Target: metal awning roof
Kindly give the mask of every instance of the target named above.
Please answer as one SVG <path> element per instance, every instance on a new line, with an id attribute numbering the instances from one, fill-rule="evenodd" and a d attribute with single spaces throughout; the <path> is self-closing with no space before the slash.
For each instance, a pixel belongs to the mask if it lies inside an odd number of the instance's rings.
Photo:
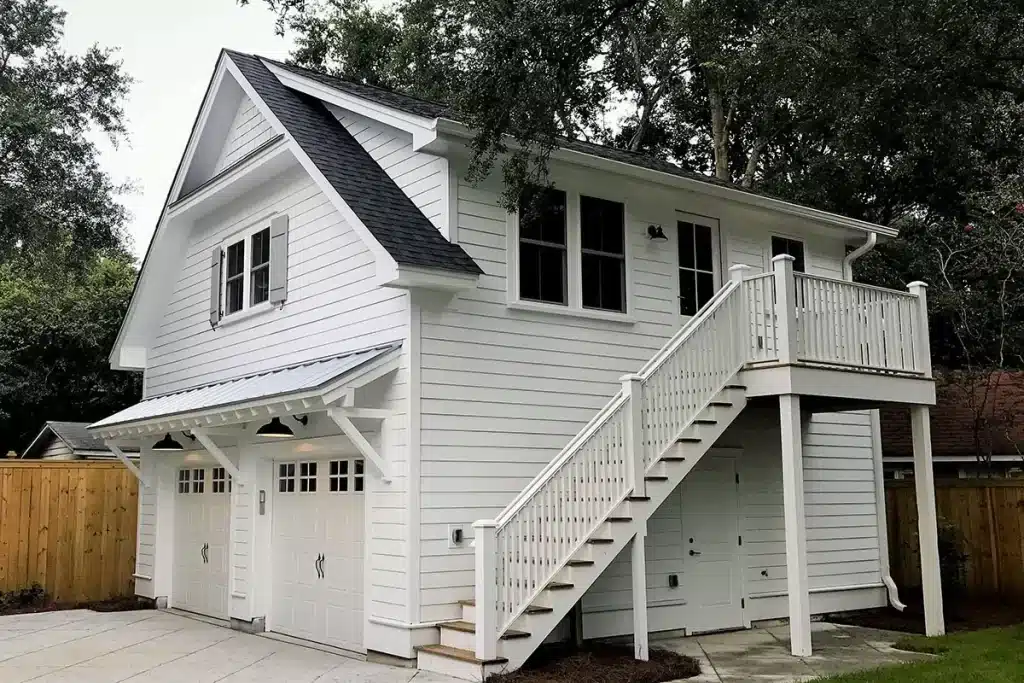
<path id="1" fill-rule="evenodd" d="M 400 343 L 395 343 L 311 362 L 211 384 L 147 399 L 89 426 L 90 431 L 98 432 L 104 438 L 150 433 L 175 428 L 197 427 L 237 422 L 283 411 L 299 409 L 304 412 L 325 409 L 328 404 L 341 398 L 345 392 L 359 387 L 396 368 Z"/>

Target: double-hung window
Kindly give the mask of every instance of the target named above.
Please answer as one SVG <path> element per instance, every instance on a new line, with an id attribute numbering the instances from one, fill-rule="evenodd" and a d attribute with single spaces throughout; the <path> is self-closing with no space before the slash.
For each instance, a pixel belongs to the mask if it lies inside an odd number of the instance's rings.
<path id="1" fill-rule="evenodd" d="M 552 189 L 543 189 L 525 192 L 520 202 L 519 243 L 519 295 L 521 299 L 563 305 L 568 305 L 567 216 L 566 192 Z"/>
<path id="2" fill-rule="evenodd" d="M 548 188 L 526 190 L 519 204 L 517 237 L 509 245 L 510 252 L 514 251 L 516 262 L 515 271 L 510 274 L 510 303 L 534 310 L 550 304 L 550 311 L 566 310 L 571 314 L 594 317 L 626 313 L 628 308 L 626 214 L 625 205 L 621 202 Z"/>
<path id="3" fill-rule="evenodd" d="M 268 301 L 270 292 L 270 228 L 268 227 L 228 244 L 225 249 L 224 310 L 226 316 Z"/>
<path id="4" fill-rule="evenodd" d="M 794 257 L 793 268 L 794 271 L 804 273 L 806 267 L 804 249 L 804 243 L 799 240 L 778 236 L 772 236 L 771 241 L 771 255 L 773 258 L 778 255 L 787 254 Z"/>
<path id="5" fill-rule="evenodd" d="M 690 221 L 681 220 L 677 222 L 678 234 L 679 286 L 679 310 L 681 315 L 693 317 L 715 294 L 715 269 L 714 230 L 708 225 Z"/>

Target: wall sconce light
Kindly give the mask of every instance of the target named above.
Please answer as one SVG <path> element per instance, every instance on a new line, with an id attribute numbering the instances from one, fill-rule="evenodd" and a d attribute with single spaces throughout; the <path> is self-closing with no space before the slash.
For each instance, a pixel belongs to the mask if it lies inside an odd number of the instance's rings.
<path id="1" fill-rule="evenodd" d="M 652 241 L 667 241 L 668 239 L 661 225 L 652 224 L 648 226 L 647 232 L 648 238 Z"/>

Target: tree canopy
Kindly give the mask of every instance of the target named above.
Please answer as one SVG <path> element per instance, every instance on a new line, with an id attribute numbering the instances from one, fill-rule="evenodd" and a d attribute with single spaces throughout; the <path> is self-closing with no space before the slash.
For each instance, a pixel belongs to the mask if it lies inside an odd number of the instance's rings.
<path id="1" fill-rule="evenodd" d="M 952 367 L 1015 358 L 1024 366 L 1024 341 L 1017 326 L 1024 312 L 1016 303 L 1000 312 L 991 287 L 1016 280 L 1017 265 L 1001 236 L 1018 215 L 989 207 L 992 201 L 1018 203 L 1020 161 L 1024 156 L 1024 11 L 1016 0 L 905 0 L 599 0 L 402 0 L 383 8 L 364 0 L 263 0 L 279 15 L 279 29 L 297 36 L 293 60 L 304 66 L 450 103 L 476 132 L 470 176 L 477 179 L 499 165 L 506 181 L 505 203 L 512 207 L 526 183 L 546 181 L 546 158 L 560 136 L 582 138 L 656 155 L 695 170 L 800 203 L 903 229 L 903 237 L 878 249 L 863 261 L 857 277 L 894 287 L 918 278 L 931 282 L 936 360 Z M 962 341 L 967 311 L 984 310 L 986 335 L 996 319 L 1006 319 L 1004 353 L 970 352 Z M 1001 222 L 1004 228 L 963 231 L 970 222 L 978 226 Z"/>

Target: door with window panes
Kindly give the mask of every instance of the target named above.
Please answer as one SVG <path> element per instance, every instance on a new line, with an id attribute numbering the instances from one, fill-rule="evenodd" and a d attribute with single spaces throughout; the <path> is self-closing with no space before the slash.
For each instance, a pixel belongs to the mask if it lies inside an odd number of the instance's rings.
<path id="1" fill-rule="evenodd" d="M 174 553 L 171 605 L 176 608 L 222 619 L 228 617 L 228 552 L 231 480 L 223 467 L 192 466 L 178 468 L 175 492 Z"/>
<path id="2" fill-rule="evenodd" d="M 677 217 L 677 230 L 679 306 L 678 310 L 680 315 L 688 317 L 695 315 L 713 296 L 721 285 L 719 273 L 718 220 L 678 212 Z"/>
<path id="3" fill-rule="evenodd" d="M 323 459 L 278 461 L 274 463 L 272 612 L 270 627 L 273 631 L 358 652 L 364 651 L 363 634 L 364 483 L 364 460 L 339 456 Z"/>

